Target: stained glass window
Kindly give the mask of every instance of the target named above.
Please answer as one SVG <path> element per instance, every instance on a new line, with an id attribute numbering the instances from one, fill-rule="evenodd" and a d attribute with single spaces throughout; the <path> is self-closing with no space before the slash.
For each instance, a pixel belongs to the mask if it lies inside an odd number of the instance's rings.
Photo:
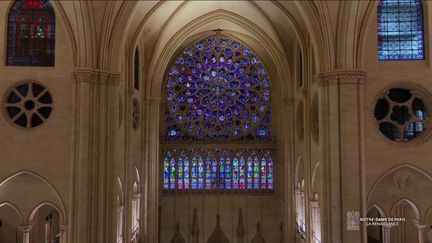
<path id="1" fill-rule="evenodd" d="M 163 175 L 162 182 L 164 191 L 189 192 L 200 191 L 220 191 L 224 192 L 233 191 L 273 191 L 273 165 L 271 145 L 264 149 L 256 144 L 271 143 L 270 134 L 271 107 L 270 102 L 270 82 L 266 69 L 258 57 L 251 49 L 237 41 L 220 36 L 215 36 L 197 42 L 187 47 L 174 58 L 167 74 L 162 118 L 164 122 L 161 129 Z M 235 145 L 225 149 L 220 148 L 222 144 L 228 142 Z M 254 148 L 249 148 L 248 144 L 255 144 Z"/>
<path id="2" fill-rule="evenodd" d="M 184 50 L 174 61 L 169 70 L 166 85 L 166 109 L 164 113 L 165 117 L 165 139 L 169 141 L 178 140 L 190 140 L 194 141 L 209 140 L 219 141 L 232 140 L 251 140 L 255 139 L 264 140 L 268 139 L 270 135 L 269 125 L 270 121 L 270 99 L 269 78 L 266 70 L 260 60 L 250 49 L 239 42 L 221 37 L 212 37 L 195 43 Z"/>
<path id="3" fill-rule="evenodd" d="M 10 11 L 8 19 L 7 46 L 7 65 L 12 66 L 54 66 L 55 34 L 55 14 L 48 0 L 17 0 L 14 3 Z"/>
<path id="4" fill-rule="evenodd" d="M 267 149 L 180 149 L 163 149 L 162 154 L 164 163 L 163 184 L 163 190 L 189 191 L 189 189 L 196 190 L 204 190 L 208 191 L 217 190 L 221 191 L 234 189 L 241 190 L 260 190 L 269 191 L 273 190 L 273 166 L 271 150 Z M 186 154 L 193 154 L 192 162 L 190 164 Z M 232 175 L 231 177 L 231 168 L 233 168 Z M 232 161 L 229 157 L 233 157 Z M 248 158 L 246 162 L 244 158 Z M 199 172 L 196 174 L 197 168 Z"/>
<path id="5" fill-rule="evenodd" d="M 425 58 L 424 53 L 423 28 L 423 10 L 421 0 L 381 0 L 379 4 L 377 12 L 378 20 L 378 60 L 422 60 Z"/>

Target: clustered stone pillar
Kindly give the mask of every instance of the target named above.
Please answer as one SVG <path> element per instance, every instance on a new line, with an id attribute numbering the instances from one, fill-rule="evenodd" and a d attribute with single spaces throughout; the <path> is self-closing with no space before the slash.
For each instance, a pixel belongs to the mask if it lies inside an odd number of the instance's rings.
<path id="1" fill-rule="evenodd" d="M 74 146 L 73 179 L 71 214 L 72 221 L 70 239 L 71 243 L 87 242 L 100 243 L 113 242 L 115 237 L 116 217 L 113 192 L 114 178 L 112 171 L 112 165 L 114 137 L 114 124 L 118 116 L 115 110 L 117 98 L 116 89 L 120 81 L 119 74 L 90 68 L 78 68 L 73 73 L 76 82 L 74 91 L 75 99 L 74 109 L 75 113 L 74 136 Z M 111 235 L 106 232 L 113 232 Z"/>
<path id="2" fill-rule="evenodd" d="M 145 101 L 146 105 L 145 113 L 146 127 L 145 131 L 146 137 L 145 143 L 146 145 L 145 157 L 148 170 L 146 179 L 146 183 L 148 188 L 146 198 L 148 199 L 147 204 L 147 227 L 146 242 L 159 242 L 158 228 L 159 228 L 158 220 L 159 212 L 159 168 L 160 170 L 159 161 L 159 105 L 160 99 L 157 97 L 146 97 Z"/>
<path id="3" fill-rule="evenodd" d="M 366 76 L 365 72 L 357 70 L 335 70 L 318 74 L 315 79 L 319 86 L 320 120 L 320 140 L 323 164 L 323 180 L 326 184 L 323 187 L 324 194 L 322 199 L 324 211 L 321 220 L 323 227 L 322 243 L 338 242 L 361 243 L 366 239 L 366 227 L 360 224 L 358 219 L 350 216 L 365 215 L 366 209 L 364 167 L 364 130 L 363 83 Z"/>

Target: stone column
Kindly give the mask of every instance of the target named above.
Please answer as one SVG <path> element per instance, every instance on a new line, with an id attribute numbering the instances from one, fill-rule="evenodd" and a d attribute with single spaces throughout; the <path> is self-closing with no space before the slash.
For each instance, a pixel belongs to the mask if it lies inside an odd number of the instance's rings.
<path id="1" fill-rule="evenodd" d="M 73 73 L 76 82 L 74 91 L 75 99 L 74 110 L 75 114 L 74 131 L 73 163 L 72 168 L 73 172 L 72 185 L 71 226 L 70 243 L 77 243 L 85 242 L 100 243 L 112 242 L 115 235 L 109 233 L 115 230 L 115 210 L 113 206 L 114 199 L 113 192 L 115 178 L 112 171 L 112 163 L 115 122 L 119 116 L 115 110 L 118 96 L 115 92 L 120 81 L 119 74 L 88 68 L 78 68 Z"/>
<path id="2" fill-rule="evenodd" d="M 20 225 L 19 228 L 22 232 L 23 243 L 30 243 L 30 233 L 32 229 L 32 225 Z"/>
<path id="3" fill-rule="evenodd" d="M 65 243 L 69 242 L 67 241 L 68 237 L 67 239 L 68 235 L 67 234 L 68 230 L 68 226 L 64 225 L 60 225 L 60 243 Z"/>
<path id="4" fill-rule="evenodd" d="M 160 185 L 159 176 L 160 172 L 159 149 L 159 103 L 160 99 L 157 97 L 146 97 L 145 104 L 146 107 L 145 112 L 145 139 L 144 143 L 146 148 L 145 153 L 145 157 L 147 169 L 146 184 L 148 189 L 147 192 L 147 202 L 146 206 L 147 216 L 146 242 L 151 243 L 158 243 L 159 241 L 158 229 L 159 225 L 158 221 L 159 211 L 159 183 Z"/>
<path id="5" fill-rule="evenodd" d="M 383 243 L 390 243 L 391 241 L 391 228 L 393 227 L 389 226 L 391 227 L 386 227 L 384 226 L 382 227 L 383 231 Z"/>
<path id="6" fill-rule="evenodd" d="M 320 139 L 323 167 L 324 196 L 322 202 L 325 210 L 321 218 L 323 227 L 322 243 L 337 243 L 341 242 L 358 243 L 366 241 L 366 228 L 358 222 L 357 217 L 366 215 L 366 199 L 364 171 L 364 130 L 363 83 L 367 73 L 357 70 L 335 70 L 317 75 L 315 79 L 319 86 L 320 128 Z M 347 230 L 347 214 L 351 219 L 348 225 L 355 226 Z"/>
<path id="7" fill-rule="evenodd" d="M 418 224 L 416 225 L 418 229 L 418 239 L 419 239 L 418 243 L 428 243 L 426 238 L 425 233 L 429 228 L 429 226 L 427 225 Z"/>

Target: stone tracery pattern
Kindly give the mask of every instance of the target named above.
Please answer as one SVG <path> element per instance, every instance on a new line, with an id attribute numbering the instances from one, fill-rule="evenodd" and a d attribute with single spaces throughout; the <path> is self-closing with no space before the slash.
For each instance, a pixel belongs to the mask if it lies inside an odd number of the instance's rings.
<path id="1" fill-rule="evenodd" d="M 25 128 L 31 128 L 36 127 L 44 123 L 49 117 L 53 108 L 53 100 L 49 91 L 41 84 L 35 81 L 26 81 L 11 88 L 6 94 L 4 102 L 5 114 L 14 125 Z"/>
<path id="2" fill-rule="evenodd" d="M 134 130 L 138 129 L 140 121 L 140 108 L 138 100 L 135 97 L 132 102 L 132 127 Z"/>
<path id="3" fill-rule="evenodd" d="M 165 138 L 169 141 L 176 140 L 211 140 L 215 141 L 238 140 L 268 139 L 270 135 L 269 125 L 270 121 L 270 101 L 269 78 L 266 71 L 259 58 L 248 48 L 236 41 L 221 37 L 213 37 L 198 42 L 187 48 L 177 57 L 169 70 L 166 86 L 166 108 L 165 112 L 166 132 Z"/>
<path id="4" fill-rule="evenodd" d="M 417 137 L 425 131 L 430 123 L 430 120 L 427 113 L 426 106 L 419 92 L 417 92 L 407 88 L 392 88 L 376 102 L 374 114 L 379 125 L 379 129 L 384 136 L 396 142 L 402 142 L 411 140 Z"/>
<path id="5" fill-rule="evenodd" d="M 234 189 L 243 190 L 263 190 L 268 191 L 273 189 L 273 185 L 274 167 L 271 152 L 267 149 L 253 149 L 249 150 L 245 149 L 165 149 L 162 151 L 163 161 L 163 189 L 180 191 L 192 189 L 193 190 L 216 190 L 221 191 Z"/>

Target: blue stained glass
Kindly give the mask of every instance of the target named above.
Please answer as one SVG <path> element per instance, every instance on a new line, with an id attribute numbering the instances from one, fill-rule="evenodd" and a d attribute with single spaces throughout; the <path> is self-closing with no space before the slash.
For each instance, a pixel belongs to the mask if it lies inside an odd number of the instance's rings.
<path id="1" fill-rule="evenodd" d="M 380 0 L 377 10 L 378 21 L 377 25 L 378 43 L 378 60 L 422 60 L 426 57 L 424 56 L 423 25 L 423 8 L 421 0 Z"/>
<path id="2" fill-rule="evenodd" d="M 231 179 L 232 175 L 231 168 L 232 168 L 230 158 L 228 157 L 226 158 L 225 169 L 225 179 L 226 177 L 225 181 L 226 189 L 230 189 L 232 188 L 231 185 L 232 185 L 231 183 Z"/>
<path id="3" fill-rule="evenodd" d="M 169 181 L 170 173 L 169 162 L 169 158 L 167 155 L 164 159 L 163 166 L 164 164 L 163 171 L 163 188 L 165 189 L 169 189 Z"/>
<path id="4" fill-rule="evenodd" d="M 236 156 L 233 160 L 233 166 L 232 164 L 233 173 L 232 177 L 233 187 L 231 188 L 235 189 L 238 189 L 239 187 L 239 162 L 237 157 Z"/>
<path id="5" fill-rule="evenodd" d="M 197 181 L 198 175 L 197 160 L 195 156 L 192 158 L 191 169 L 192 173 L 191 178 L 191 185 L 192 189 L 197 189 Z"/>
<path id="6" fill-rule="evenodd" d="M 177 179 L 178 177 L 178 189 L 183 189 L 183 159 L 181 156 L 178 160 L 177 169 L 178 175 Z"/>
<path id="7" fill-rule="evenodd" d="M 16 0 L 12 6 L 8 16 L 7 37 L 7 57 L 6 64 L 10 66 L 54 66 L 55 34 L 55 14 L 53 9 L 48 0 Z"/>
<path id="8" fill-rule="evenodd" d="M 198 189 L 204 189 L 204 167 L 203 160 L 201 156 L 199 156 L 198 163 Z"/>
<path id="9" fill-rule="evenodd" d="M 252 156 L 249 156 L 249 157 L 247 161 L 247 189 L 253 189 L 253 171 Z"/>
<path id="10" fill-rule="evenodd" d="M 246 181 L 245 166 L 245 160 L 243 156 L 242 156 L 240 160 L 239 173 L 239 188 L 241 189 L 245 189 L 246 185 Z"/>
<path id="11" fill-rule="evenodd" d="M 190 189 L 197 190 L 228 190 L 232 189 L 241 190 L 273 190 L 273 161 L 271 157 L 271 153 L 269 149 L 164 149 L 163 166 L 163 190 L 186 190 Z M 230 159 L 230 154 L 234 155 L 234 159 Z M 419 112 L 417 116 L 423 116 Z"/>
<path id="12" fill-rule="evenodd" d="M 244 140 L 249 136 L 263 140 L 269 138 L 270 132 L 256 132 L 257 127 L 265 127 L 259 131 L 268 131 L 270 122 L 263 119 L 270 111 L 270 99 L 269 80 L 266 70 L 252 50 L 240 43 L 223 37 L 212 37 L 200 41 L 187 48 L 174 60 L 172 65 L 168 70 L 166 89 L 166 98 L 169 102 L 164 115 L 173 119 L 164 119 L 166 123 L 166 140 L 173 140 L 187 138 L 196 141 L 208 139 L 213 140 Z M 253 113 L 253 123 L 246 122 Z M 260 112 L 254 112 L 258 106 Z M 196 124 L 192 128 L 189 124 Z M 173 129 L 174 124 L 179 127 Z"/>

